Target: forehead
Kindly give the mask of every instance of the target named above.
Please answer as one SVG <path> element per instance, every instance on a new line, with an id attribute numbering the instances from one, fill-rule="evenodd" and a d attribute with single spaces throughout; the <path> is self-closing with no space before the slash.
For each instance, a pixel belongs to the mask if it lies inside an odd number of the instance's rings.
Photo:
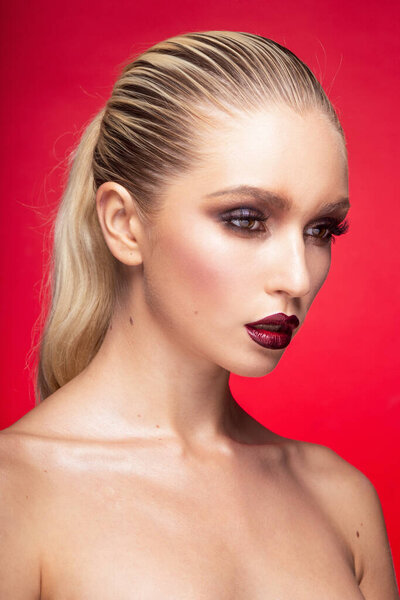
<path id="1" fill-rule="evenodd" d="M 276 107 L 251 114 L 240 114 L 235 118 L 226 116 L 218 118 L 215 129 L 206 132 L 202 139 L 204 160 L 201 165 L 179 181 L 173 191 L 199 195 L 205 198 L 220 190 L 244 185 L 265 188 L 283 197 L 290 198 L 292 210 L 299 205 L 306 207 L 321 202 L 328 202 L 347 195 L 348 188 L 346 152 L 343 139 L 325 114 L 315 110 L 301 115 L 286 107 Z"/>
<path id="2" fill-rule="evenodd" d="M 301 115 L 285 107 L 244 116 L 235 120 L 226 120 L 222 125 L 221 130 L 216 130 L 212 150 L 213 158 L 219 161 L 218 167 L 223 168 L 230 179 L 237 173 L 258 177 L 264 176 L 272 183 L 296 187 L 311 182 L 313 177 L 318 177 L 319 184 L 338 185 L 347 175 L 347 162 L 343 139 L 325 114 L 315 110 Z"/>

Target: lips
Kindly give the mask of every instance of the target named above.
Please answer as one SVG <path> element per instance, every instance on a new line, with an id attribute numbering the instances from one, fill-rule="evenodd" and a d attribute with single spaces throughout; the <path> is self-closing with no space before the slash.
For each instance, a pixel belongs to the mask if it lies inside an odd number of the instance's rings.
<path id="1" fill-rule="evenodd" d="M 274 331 L 278 331 L 284 333 L 291 334 L 295 328 L 299 327 L 299 322 L 298 318 L 294 315 L 289 317 L 283 313 L 277 313 L 251 323 L 247 323 L 246 326 L 253 327 L 260 325 L 265 325 L 265 329 L 269 330 L 268 326 L 270 325 Z"/>
<path id="2" fill-rule="evenodd" d="M 293 331 L 299 324 L 298 318 L 294 315 L 289 317 L 283 313 L 278 313 L 245 325 L 248 333 L 254 342 L 262 346 L 273 349 L 281 349 L 285 347 L 290 343 Z"/>

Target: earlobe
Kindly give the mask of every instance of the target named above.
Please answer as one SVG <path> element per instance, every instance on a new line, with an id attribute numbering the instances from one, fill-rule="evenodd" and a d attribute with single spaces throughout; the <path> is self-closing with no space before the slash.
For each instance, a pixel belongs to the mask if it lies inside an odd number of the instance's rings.
<path id="1" fill-rule="evenodd" d="M 136 209 L 134 200 L 126 188 L 114 182 L 105 182 L 98 189 L 96 195 L 96 208 L 99 221 L 105 241 L 111 253 L 121 262 L 127 265 L 137 265 L 142 263 L 142 257 L 139 245 L 140 232 L 142 226 Z"/>

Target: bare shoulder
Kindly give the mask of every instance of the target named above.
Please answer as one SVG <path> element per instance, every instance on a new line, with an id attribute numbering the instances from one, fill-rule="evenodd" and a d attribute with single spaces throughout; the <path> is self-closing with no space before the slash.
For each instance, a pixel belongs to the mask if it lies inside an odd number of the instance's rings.
<path id="1" fill-rule="evenodd" d="M 372 483 L 363 472 L 346 460 L 331 448 L 322 444 L 294 440 L 292 446 L 292 452 L 296 459 L 296 464 L 310 483 L 329 485 L 336 487 L 339 482 L 342 486 L 349 486 L 355 492 L 359 486 L 374 490 Z M 348 489 L 345 491 L 349 492 L 352 490 Z"/>
<path id="2" fill-rule="evenodd" d="M 40 598 L 40 533 L 38 529 L 37 510 L 37 481 L 29 450 L 29 444 L 24 436 L 16 433 L 11 428 L 0 433 L 0 597 L 5 599 L 22 600 L 36 599 Z"/>
<path id="3" fill-rule="evenodd" d="M 302 480 L 318 496 L 322 508 L 331 515 L 337 525 L 344 533 L 352 549 L 360 588 L 366 598 L 377 600 L 398 600 L 399 596 L 384 516 L 379 496 L 371 480 L 361 471 L 347 461 L 331 448 L 318 444 L 296 441 L 292 451 L 295 466 Z"/>
<path id="4" fill-rule="evenodd" d="M 56 515 L 57 508 L 52 501 L 62 473 L 57 476 L 52 475 L 59 471 L 58 466 L 59 458 L 68 454 L 68 429 L 63 433 L 62 406 L 58 400 L 59 394 L 53 400 L 35 407 L 12 425 L 0 432 L 0 598 L 6 600 L 39 600 L 41 595 L 42 575 L 49 551 L 47 531 L 50 513 Z"/>

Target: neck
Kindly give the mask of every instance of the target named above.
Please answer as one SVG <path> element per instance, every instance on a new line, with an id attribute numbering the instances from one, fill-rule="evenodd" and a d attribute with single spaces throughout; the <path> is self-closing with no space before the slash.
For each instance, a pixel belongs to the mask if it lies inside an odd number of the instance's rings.
<path id="1" fill-rule="evenodd" d="M 97 407 L 111 415 L 113 426 L 116 422 L 122 432 L 157 439 L 174 438 L 186 447 L 212 447 L 227 450 L 248 416 L 235 401 L 229 389 L 229 372 L 199 355 L 176 343 L 171 334 L 155 325 L 151 318 L 132 316 L 126 308 L 121 307 L 115 313 L 100 350 L 82 374 L 94 389 Z"/>

